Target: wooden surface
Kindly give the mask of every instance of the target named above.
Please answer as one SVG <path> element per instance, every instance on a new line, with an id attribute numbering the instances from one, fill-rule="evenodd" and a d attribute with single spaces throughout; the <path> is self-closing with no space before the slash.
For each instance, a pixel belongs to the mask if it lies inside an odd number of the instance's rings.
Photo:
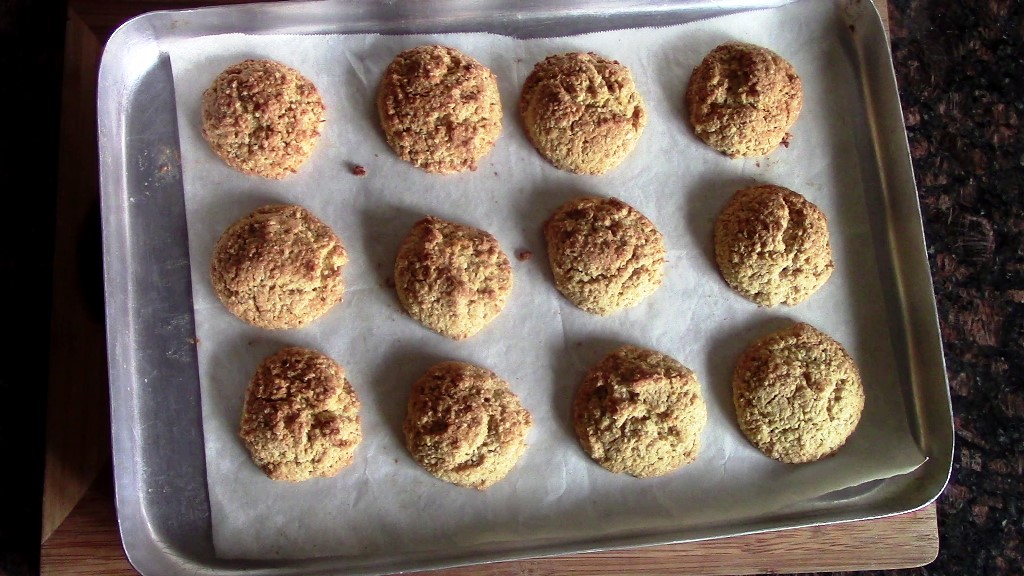
<path id="1" fill-rule="evenodd" d="M 197 2 L 128 2 L 124 0 L 77 0 L 70 3 L 65 64 L 60 180 L 57 213 L 52 343 L 41 563 L 42 574 L 109 575 L 136 574 L 122 549 L 117 526 L 109 464 L 110 443 L 101 287 L 89 273 L 98 258 L 98 189 L 95 102 L 96 74 L 103 41 L 118 24 L 135 15 L 155 9 L 192 6 Z M 934 504 L 920 511 L 891 518 L 701 542 L 485 565 L 435 572 L 435 576 L 479 574 L 490 576 L 511 575 L 658 573 L 719 575 L 899 568 L 928 564 L 938 553 L 938 538 Z M 886 16 L 886 2 L 876 0 L 882 14 Z"/>
<path id="2" fill-rule="evenodd" d="M 110 453 L 109 409 L 100 269 L 99 193 L 96 104 L 95 92 L 101 47 L 96 37 L 84 22 L 71 13 L 66 31 L 59 172 L 56 214 L 50 362 L 50 392 L 48 396 L 46 446 L 42 511 L 42 540 L 56 528 L 89 487 Z"/>

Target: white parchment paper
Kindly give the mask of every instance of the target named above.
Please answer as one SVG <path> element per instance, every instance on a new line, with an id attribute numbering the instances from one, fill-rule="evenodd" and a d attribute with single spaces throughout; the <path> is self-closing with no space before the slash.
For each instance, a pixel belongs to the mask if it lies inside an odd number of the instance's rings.
<path id="1" fill-rule="evenodd" d="M 209 489 L 216 552 L 223 558 L 300 558 L 330 555 L 364 557 L 472 550 L 485 547 L 583 543 L 642 534 L 664 534 L 666 541 L 686 537 L 688 529 L 712 523 L 742 527 L 745 519 L 868 481 L 908 472 L 923 462 L 905 417 L 879 268 L 872 247 L 869 199 L 879 193 L 863 187 L 862 174 L 874 169 L 855 67 L 839 41 L 847 28 L 831 2 L 802 1 L 789 6 L 673 27 L 609 32 L 555 39 L 523 40 L 484 34 L 397 36 L 217 36 L 178 40 L 165 46 L 173 65 L 189 235 Z M 862 369 L 867 399 L 861 425 L 838 455 L 811 465 L 785 465 L 768 459 L 746 442 L 734 422 L 730 378 L 737 357 L 752 340 L 793 321 L 808 321 L 844 343 Z M 710 410 L 699 460 L 665 477 L 641 480 L 607 472 L 589 460 L 577 444 L 570 425 L 571 396 L 589 367 L 624 342 L 661 350 L 696 370 Z M 230 315 L 216 299 L 207 276 L 213 244 L 233 221 L 268 201 L 302 204 L 333 227 L 350 251 L 344 302 L 308 328 L 270 332 L 247 326 Z M 335 477 L 294 484 L 270 481 L 253 465 L 237 435 L 244 390 L 259 360 L 287 344 L 319 348 L 343 364 L 361 400 L 364 438 L 353 464 Z M 499 79 L 505 114 L 503 134 L 473 174 L 430 175 L 398 160 L 386 145 L 375 119 L 374 92 L 381 72 L 399 50 L 437 42 L 461 49 L 491 68 Z M 428 366 L 448 358 L 484 365 L 509 381 L 535 419 L 527 452 L 508 477 L 484 493 L 454 486 L 428 475 L 405 453 L 400 430 L 409 388 Z M 600 177 L 571 175 L 546 164 L 525 139 L 515 110 L 520 87 L 535 62 L 554 52 L 595 51 L 631 67 L 651 119 L 632 155 L 614 171 Z M 753 183 L 776 183 L 801 192 L 828 215 L 837 269 L 827 284 L 809 300 L 793 308 L 761 309 L 732 292 L 715 271 L 711 243 L 712 221 L 734 190 Z M 297 174 L 278 182 L 235 173 L 212 153 L 199 134 L 201 93 L 225 67 L 249 57 L 276 59 L 300 70 L 317 84 L 328 106 L 325 131 L 313 157 Z M 669 252 L 665 285 L 639 306 L 605 319 L 589 315 L 566 302 L 553 287 L 541 234 L 542 221 L 561 203 L 580 194 L 618 196 L 648 215 L 663 232 Z M 514 288 L 506 309 L 489 327 L 468 341 L 454 342 L 427 330 L 404 314 L 388 282 L 399 242 L 413 223 L 427 213 L 483 228 L 495 235 L 513 262 Z M 697 141 L 686 123 L 682 96 L 691 70 L 712 47 L 732 39 L 768 46 L 792 62 L 804 81 L 805 104 L 788 145 L 763 158 L 730 160 Z M 350 172 L 357 163 L 369 172 L 360 178 Z"/>

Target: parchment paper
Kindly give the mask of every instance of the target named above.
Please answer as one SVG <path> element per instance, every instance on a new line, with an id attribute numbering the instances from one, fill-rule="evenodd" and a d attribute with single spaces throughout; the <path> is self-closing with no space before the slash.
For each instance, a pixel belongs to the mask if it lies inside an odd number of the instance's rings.
<path id="1" fill-rule="evenodd" d="M 174 72 L 189 234 L 209 490 L 216 552 L 223 558 L 285 558 L 425 554 L 501 544 L 582 543 L 603 538 L 660 532 L 681 539 L 692 526 L 734 522 L 738 533 L 746 519 L 846 487 L 911 471 L 925 460 L 909 433 L 889 331 L 890 324 L 872 242 L 870 198 L 879 192 L 863 188 L 862 173 L 874 169 L 855 67 L 839 40 L 847 28 L 831 2 L 808 2 L 673 27 L 599 33 L 558 39 L 520 40 L 488 34 L 397 36 L 218 36 L 179 40 L 167 45 Z M 836 456 L 813 464 L 785 465 L 762 456 L 738 431 L 731 402 L 731 372 L 740 353 L 754 339 L 794 321 L 807 321 L 842 341 L 862 368 L 867 402 L 858 430 Z M 589 367 L 624 342 L 661 350 L 696 370 L 710 411 L 698 461 L 664 477 L 641 480 L 608 472 L 593 463 L 578 446 L 570 425 L 571 396 Z M 212 245 L 233 221 L 268 201 L 302 204 L 333 227 L 350 251 L 344 302 L 308 328 L 270 332 L 247 326 L 226 311 L 213 294 L 208 275 Z M 270 481 L 253 465 L 237 435 L 244 390 L 259 361 L 286 344 L 316 347 L 342 363 L 361 400 L 364 438 L 353 464 L 334 477 L 295 484 Z M 397 159 L 387 146 L 375 120 L 374 93 L 380 73 L 399 50 L 431 42 L 458 47 L 491 68 L 498 76 L 506 118 L 497 146 L 472 174 L 429 175 Z M 484 493 L 443 483 L 420 469 L 403 448 L 400 429 L 409 387 L 428 366 L 445 358 L 474 362 L 506 378 L 535 419 L 526 454 L 507 478 Z M 551 53 L 595 50 L 630 66 L 651 118 L 633 154 L 614 171 L 600 177 L 571 175 L 547 164 L 526 141 L 515 110 L 520 87 L 533 64 Z M 711 245 L 712 221 L 735 189 L 755 183 L 776 183 L 801 192 L 827 214 L 837 268 L 828 283 L 808 301 L 791 308 L 761 309 L 732 292 L 715 270 Z M 201 93 L 225 67 L 247 57 L 273 58 L 297 68 L 317 84 L 327 104 L 327 123 L 315 155 L 298 173 L 278 182 L 237 174 L 213 155 L 199 133 Z M 571 306 L 553 287 L 541 233 L 542 221 L 561 203 L 582 193 L 620 197 L 650 217 L 664 234 L 669 253 L 665 283 L 638 307 L 601 319 Z M 483 228 L 495 235 L 513 263 L 514 287 L 506 309 L 489 327 L 468 341 L 454 342 L 429 331 L 404 314 L 388 282 L 399 242 L 415 221 L 428 213 Z M 729 160 L 696 140 L 686 122 L 682 96 L 691 71 L 709 50 L 728 39 L 768 46 L 791 61 L 803 79 L 805 103 L 789 144 L 762 158 Z M 355 164 L 366 166 L 366 177 L 351 174 Z"/>

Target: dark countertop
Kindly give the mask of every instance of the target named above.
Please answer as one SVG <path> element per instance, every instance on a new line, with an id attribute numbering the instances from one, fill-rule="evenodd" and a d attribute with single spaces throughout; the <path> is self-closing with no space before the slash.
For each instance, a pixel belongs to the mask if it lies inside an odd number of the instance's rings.
<path id="1" fill-rule="evenodd" d="M 940 544 L 939 558 L 925 567 L 889 573 L 941 575 L 1024 574 L 1024 317 L 1024 139 L 1020 133 L 1024 109 L 1024 2 L 1013 0 L 944 1 L 940 0 L 890 0 L 890 24 L 894 59 L 919 192 L 940 319 L 956 427 L 954 467 L 950 482 L 938 501 Z M 64 3 L 0 0 L 0 67 L 5 73 L 5 88 L 0 91 L 7 128 L 0 142 L 0 166 L 5 167 L 7 209 L 0 262 L 10 327 L 5 371 L 0 371 L 0 394 L 8 411 L 0 419 L 0 444 L 6 488 L 0 501 L 0 574 L 33 574 L 39 571 L 40 504 L 50 318 L 45 312 L 28 321 L 23 311 L 50 310 L 55 195 L 59 114 L 44 112 L 59 110 L 64 22 Z"/>
<path id="2" fill-rule="evenodd" d="M 890 21 L 894 61 L 922 209 L 952 398 L 956 434 L 953 476 L 938 501 L 940 552 L 937 561 L 913 573 L 932 574 L 1024 574 L 1024 357 L 1024 55 L 1024 3 L 1014 0 L 983 0 L 975 2 L 944 2 L 936 0 L 891 0 Z"/>

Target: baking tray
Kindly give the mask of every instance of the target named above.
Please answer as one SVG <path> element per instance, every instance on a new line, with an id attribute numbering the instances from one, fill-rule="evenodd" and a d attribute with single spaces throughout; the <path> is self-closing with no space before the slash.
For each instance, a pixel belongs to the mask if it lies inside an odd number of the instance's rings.
<path id="1" fill-rule="evenodd" d="M 168 56 L 158 46 L 163 40 L 226 33 L 430 33 L 484 31 L 520 37 L 545 37 L 642 26 L 678 24 L 739 11 L 775 6 L 786 2 L 677 2 L 661 3 L 493 2 L 481 7 L 442 2 L 381 4 L 354 1 L 247 5 L 145 14 L 118 29 L 108 43 L 101 62 L 98 104 L 104 253 L 113 445 L 118 514 L 124 548 L 134 566 L 146 574 L 315 573 L 379 573 L 450 566 L 525 557 L 725 537 L 755 532 L 872 518 L 905 512 L 926 505 L 941 492 L 951 469 L 952 421 L 934 302 L 915 187 L 887 41 L 881 21 L 870 2 L 841 2 L 851 33 L 842 39 L 861 80 L 863 110 L 850 112 L 871 140 L 872 154 L 862 159 L 864 181 L 877 225 L 873 248 L 879 260 L 899 375 L 913 434 L 927 461 L 916 471 L 736 522 L 710 523 L 682 531 L 658 530 L 577 542 L 522 547 L 515 544 L 414 557 L 359 559 L 324 558 L 257 562 L 219 559 L 214 552 L 206 474 L 188 247 L 173 85 Z"/>

